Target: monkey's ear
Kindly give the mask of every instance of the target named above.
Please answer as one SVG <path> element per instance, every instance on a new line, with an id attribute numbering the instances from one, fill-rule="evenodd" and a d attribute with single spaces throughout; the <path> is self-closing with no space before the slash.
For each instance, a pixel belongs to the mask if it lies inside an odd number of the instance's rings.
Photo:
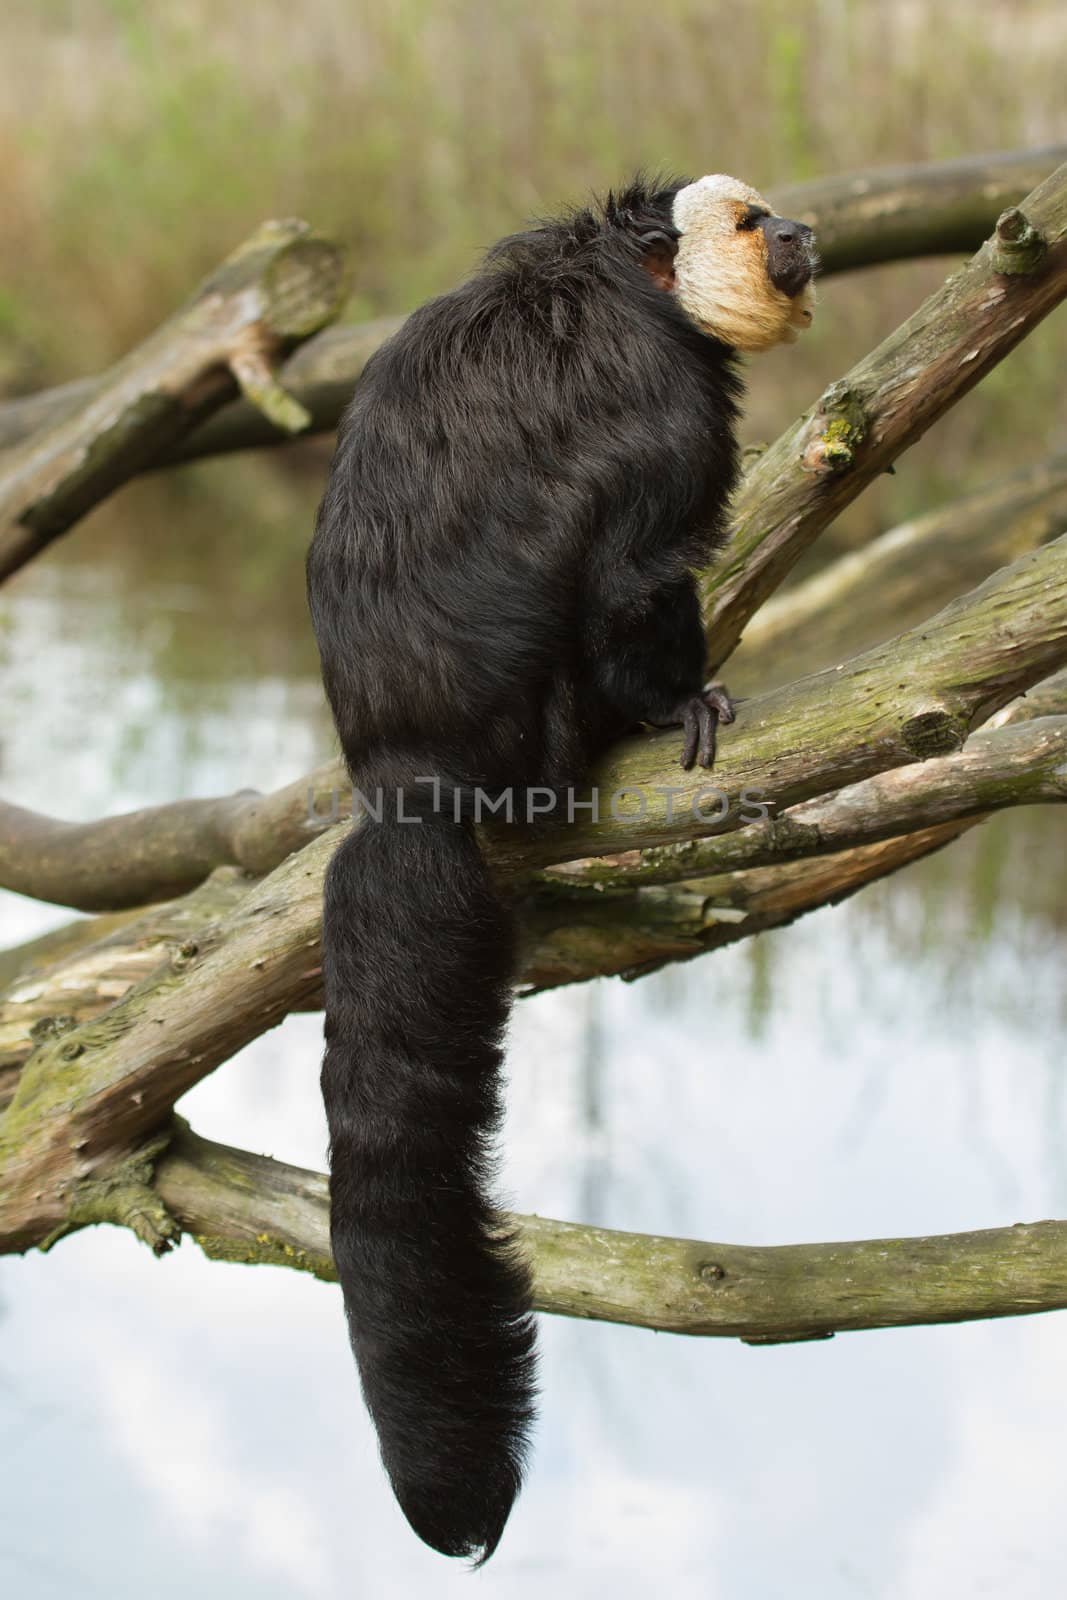
<path id="1" fill-rule="evenodd" d="M 671 290 L 675 287 L 674 261 L 679 247 L 676 238 L 661 230 L 643 230 L 639 235 L 642 254 L 641 265 L 660 289 Z"/>

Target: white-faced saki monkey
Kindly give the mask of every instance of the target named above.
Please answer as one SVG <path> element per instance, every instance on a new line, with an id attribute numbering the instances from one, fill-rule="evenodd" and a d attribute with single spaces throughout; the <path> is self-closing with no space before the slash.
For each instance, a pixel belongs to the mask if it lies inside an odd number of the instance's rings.
<path id="1" fill-rule="evenodd" d="M 754 189 L 721 174 L 690 182 L 645 182 L 499 242 L 469 282 L 418 309 L 367 364 L 344 418 L 308 561 L 309 598 L 326 690 L 349 771 L 367 812 L 338 848 L 327 872 L 324 915 L 325 1051 L 322 1082 L 330 1134 L 332 1243 L 361 1382 L 395 1494 L 417 1535 L 442 1553 L 485 1560 L 496 1548 L 520 1483 L 536 1385 L 529 1274 L 492 1201 L 493 1139 L 500 1115 L 501 1044 L 516 966 L 513 919 L 487 868 L 473 827 L 477 792 L 497 801 L 577 785 L 609 743 L 642 724 L 681 728 L 681 766 L 712 765 L 717 723 L 733 720 L 726 692 L 704 683 L 706 648 L 692 572 L 707 563 L 723 537 L 724 509 L 737 475 L 738 354 L 793 340 L 814 316 L 812 230 L 776 215 Z"/>

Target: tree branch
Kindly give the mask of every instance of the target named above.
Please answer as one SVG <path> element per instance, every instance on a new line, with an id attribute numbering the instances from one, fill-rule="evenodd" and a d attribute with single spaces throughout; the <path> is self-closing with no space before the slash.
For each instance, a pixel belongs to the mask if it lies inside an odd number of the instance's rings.
<path id="1" fill-rule="evenodd" d="M 948 823 L 960 822 L 1010 807 L 1067 800 L 1067 714 L 979 731 L 956 753 L 895 768 L 793 806 L 764 822 L 754 821 L 738 830 L 603 860 L 593 856 L 546 869 L 539 881 L 570 886 L 662 885 L 724 872 L 740 872 L 822 854 L 830 854 Z"/>
<path id="2" fill-rule="evenodd" d="M 704 581 L 712 669 L 722 663 L 736 646 L 747 623 L 829 522 L 1004 356 L 1067 294 L 1067 163 L 1022 201 L 1022 212 L 1006 213 L 986 245 L 882 344 L 821 396 L 818 403 L 756 461 L 745 477 L 733 507 L 729 544 Z M 1021 213 L 1042 247 L 1023 250 L 1012 236 Z"/>
<path id="3" fill-rule="evenodd" d="M 733 1245 L 621 1232 L 537 1217 L 514 1217 L 533 1268 L 536 1310 L 694 1335 L 740 1338 L 758 1344 L 826 1337 L 838 1331 L 938 1323 L 1024 1314 L 1067 1307 L 1067 1223 L 1050 1221 L 955 1235 L 768 1247 Z M 285 1265 L 333 1282 L 336 1276 L 329 1249 L 328 1188 L 326 1176 L 212 1143 L 182 1129 L 157 1164 L 153 1189 L 177 1223 L 213 1259 Z"/>
<path id="4" fill-rule="evenodd" d="M 339 313 L 344 293 L 343 259 L 337 247 L 311 233 L 303 222 L 267 223 L 204 282 L 189 303 L 96 383 L 79 404 L 0 459 L 0 580 L 12 574 L 119 485 L 157 459 L 164 446 L 183 436 L 234 393 L 235 383 L 274 428 L 290 433 L 304 428 L 311 418 L 273 375 L 272 363 Z"/>
<path id="5" fill-rule="evenodd" d="M 927 256 L 971 253 L 979 247 L 1004 209 L 1016 205 L 1067 157 L 1067 146 L 1061 144 L 1025 151 L 985 155 L 911 166 L 890 166 L 810 181 L 774 193 L 779 213 L 816 226 L 824 272 L 842 272 L 872 265 Z"/>
<path id="6" fill-rule="evenodd" d="M 160 901 L 189 891 L 220 865 L 234 865 L 256 875 L 269 870 L 336 820 L 340 791 L 350 794 L 344 768 L 335 761 L 265 797 L 253 791 L 208 799 L 181 801 L 85 823 L 70 823 L 0 801 L 0 888 L 85 911 L 108 911 Z"/>
<path id="7" fill-rule="evenodd" d="M 690 958 L 790 921 L 926 854 L 996 808 L 1063 798 L 1064 770 L 1055 759 L 1067 712 L 1066 671 L 1043 681 L 999 713 L 956 755 L 898 769 L 788 810 L 766 828 L 751 824 L 738 832 L 613 856 L 589 857 L 549 868 L 532 879 L 522 905 L 523 946 L 520 982 L 534 990 L 611 974 L 630 976 L 666 961 Z M 101 1014 L 211 924 L 229 914 L 254 886 L 243 873 L 223 867 L 197 890 L 174 904 L 78 921 L 0 955 L 0 1112 L 11 1099 L 22 1065 L 36 1044 Z M 1003 740 L 997 729 L 1046 718 L 1043 727 Z M 641 888 L 682 885 L 675 895 L 641 895 Z M 322 997 L 315 991 L 303 1003 L 319 1010 Z M 867 848 L 884 836 L 890 848 Z M 277 795 L 262 802 L 265 815 Z"/>
<path id="8" fill-rule="evenodd" d="M 220 868 L 192 892 L 175 901 L 136 912 L 85 919 L 46 935 L 0 959 L 0 1112 L 13 1096 L 19 1069 L 34 1048 L 48 1038 L 57 1039 L 108 1009 L 156 972 L 172 972 L 175 960 L 185 960 L 209 930 L 234 913 L 244 897 L 255 892 L 257 882 L 234 868 Z"/>
<path id="9" fill-rule="evenodd" d="M 744 870 L 704 874 L 667 885 L 639 885 L 613 892 L 565 894 L 546 885 L 524 902 L 522 979 L 531 993 L 596 977 L 618 976 L 630 981 L 670 964 L 708 954 L 755 935 L 788 926 L 815 909 L 843 902 L 861 889 L 943 848 L 982 817 L 977 816 L 838 852 Z"/>
<path id="10" fill-rule="evenodd" d="M 750 689 L 781 681 L 783 654 L 791 677 L 842 660 L 889 633 L 914 624 L 996 569 L 1067 531 L 1067 457 L 1061 457 L 1012 474 L 885 533 L 862 548 L 844 555 L 805 581 L 771 597 L 748 623 L 730 673 L 739 672 Z"/>
<path id="11" fill-rule="evenodd" d="M 821 904 L 838 903 L 864 886 L 944 846 L 978 816 L 825 857 L 778 863 L 760 870 L 709 872 L 670 889 L 624 879 L 610 894 L 602 878 L 595 893 L 578 894 L 567 880 L 539 883 L 522 901 L 520 960 L 517 981 L 523 994 L 612 974 L 630 978 L 671 961 L 686 960 L 793 921 Z M 231 869 L 220 869 L 208 882 L 181 901 L 122 919 L 120 927 L 92 939 L 93 928 L 116 921 L 107 917 L 73 925 L 85 942 L 63 929 L 54 961 L 12 978 L 0 995 L 0 1113 L 11 1103 L 26 1059 L 47 1039 L 59 1039 L 109 1010 L 154 973 L 166 978 L 176 958 L 188 955 L 206 929 L 234 914 L 241 899 L 258 889 Z M 292 998 L 291 1010 L 322 1010 L 322 996 L 317 982 Z M 28 966 L 37 954 L 46 959 L 49 941 L 37 941 L 21 953 Z"/>

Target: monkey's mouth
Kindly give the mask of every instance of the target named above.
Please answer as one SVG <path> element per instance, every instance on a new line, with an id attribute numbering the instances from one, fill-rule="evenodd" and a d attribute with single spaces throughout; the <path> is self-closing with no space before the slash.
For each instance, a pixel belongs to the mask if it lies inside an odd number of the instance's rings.
<path id="1" fill-rule="evenodd" d="M 800 294 L 812 280 L 817 268 L 818 260 L 814 245 L 814 232 L 808 225 L 789 219 L 773 216 L 768 218 L 762 223 L 767 252 L 767 273 L 774 288 L 792 298 Z"/>
<path id="2" fill-rule="evenodd" d="M 817 264 L 812 256 L 784 264 L 770 272 L 771 281 L 775 288 L 786 294 L 789 298 L 795 298 L 813 279 Z"/>

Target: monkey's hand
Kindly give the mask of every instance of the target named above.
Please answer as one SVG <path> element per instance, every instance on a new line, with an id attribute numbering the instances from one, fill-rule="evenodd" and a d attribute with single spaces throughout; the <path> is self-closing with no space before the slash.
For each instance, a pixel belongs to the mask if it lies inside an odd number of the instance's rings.
<path id="1" fill-rule="evenodd" d="M 698 762 L 704 768 L 712 768 L 715 758 L 717 729 L 719 725 L 732 723 L 735 718 L 734 705 L 724 685 L 712 682 L 706 685 L 701 693 L 687 698 L 675 707 L 668 720 L 653 724 L 657 726 L 681 726 L 685 732 L 680 764 L 685 770 L 689 770 Z"/>

